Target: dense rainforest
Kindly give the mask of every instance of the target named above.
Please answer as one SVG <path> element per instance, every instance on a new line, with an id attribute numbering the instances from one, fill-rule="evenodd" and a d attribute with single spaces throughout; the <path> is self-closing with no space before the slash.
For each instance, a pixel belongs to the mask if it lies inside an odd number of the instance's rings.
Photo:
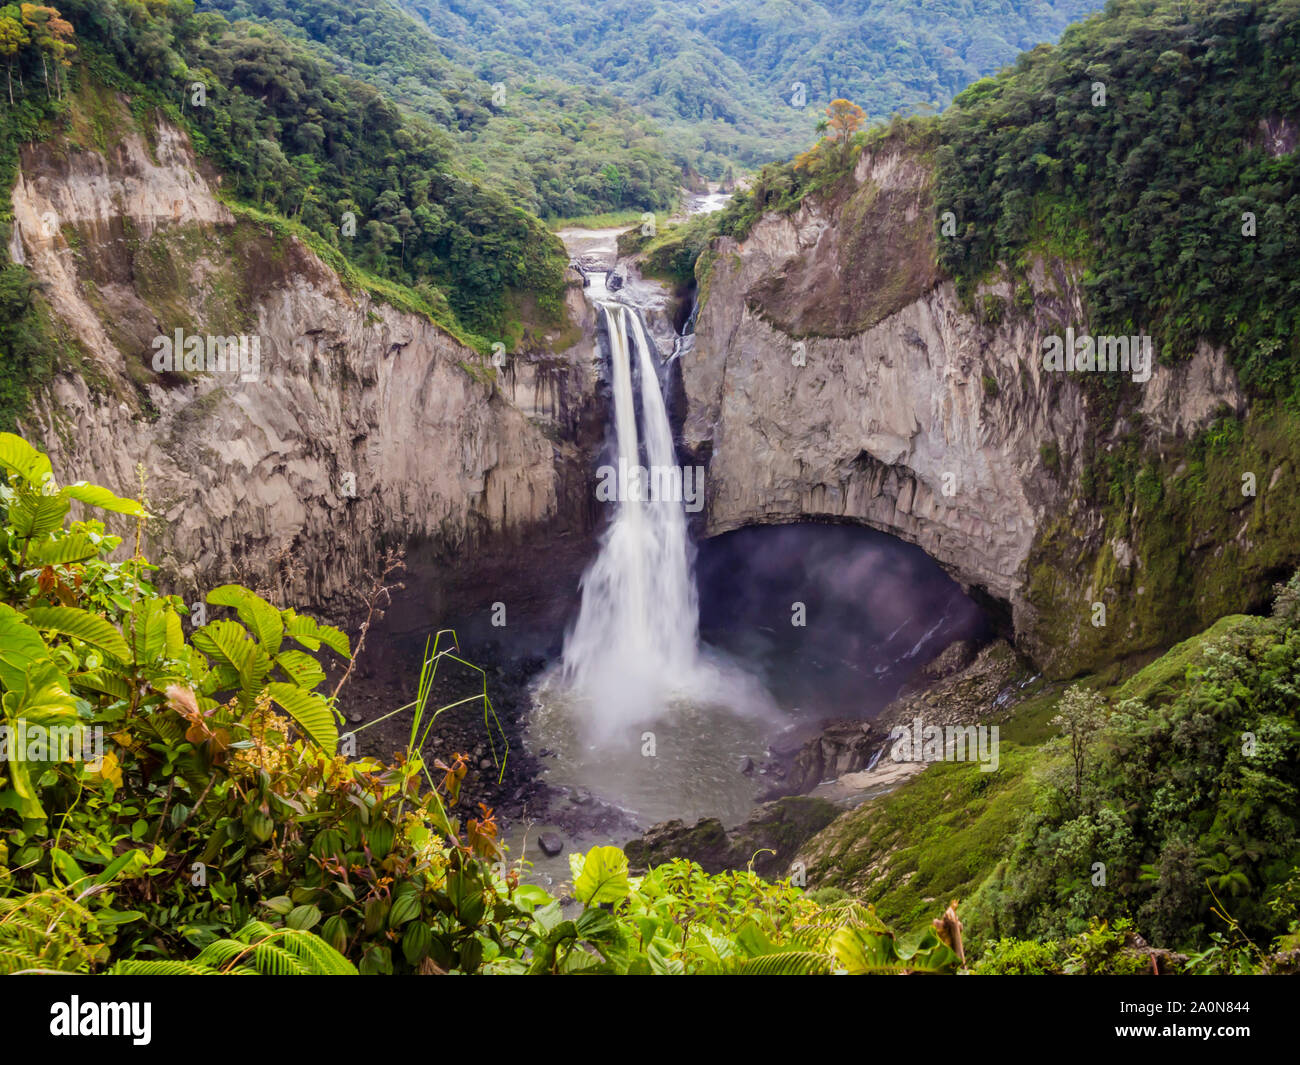
<path id="1" fill-rule="evenodd" d="M 199 9 L 220 11 L 233 21 L 247 18 L 267 21 L 288 37 L 308 41 L 340 71 L 381 87 L 399 104 L 444 130 L 455 144 L 458 164 L 484 185 L 502 190 L 517 205 L 543 218 L 567 218 L 628 210 L 669 210 L 675 206 L 679 187 L 691 160 L 662 136 L 653 120 L 608 90 L 558 81 L 551 66 L 521 72 L 517 63 L 492 63 L 487 57 L 452 54 L 424 23 L 387 0 L 360 7 L 332 0 L 287 3 L 271 0 L 203 0 Z"/>
<path id="2" fill-rule="evenodd" d="M 852 98 L 875 119 L 920 109 L 941 109 L 969 82 L 1010 62 L 1020 51 L 1057 36 L 1068 22 L 1102 6 L 1094 0 L 907 0 L 826 0 L 798 5 L 770 0 L 758 3 L 717 0 L 705 4 L 675 1 L 652 5 L 616 0 L 595 7 L 572 0 L 511 0 L 491 5 L 402 0 L 401 6 L 426 20 L 451 56 L 529 73 L 545 69 L 572 84 L 599 88 L 637 105 L 662 123 L 677 154 L 685 154 L 699 171 L 716 180 L 738 164 L 750 166 L 791 155 L 805 146 L 821 112 L 833 97 Z"/>

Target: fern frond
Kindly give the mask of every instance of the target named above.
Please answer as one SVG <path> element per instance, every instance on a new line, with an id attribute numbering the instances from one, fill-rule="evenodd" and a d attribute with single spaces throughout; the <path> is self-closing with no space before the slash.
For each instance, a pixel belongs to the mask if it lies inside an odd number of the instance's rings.
<path id="1" fill-rule="evenodd" d="M 779 976 L 802 975 L 829 975 L 833 969 L 829 959 L 823 954 L 806 951 L 787 951 L 759 956 L 741 960 L 730 970 L 737 975 L 760 975 Z"/>
<path id="2" fill-rule="evenodd" d="M 310 932 L 290 929 L 284 941 L 284 947 L 307 965 L 310 972 L 315 975 L 358 975 L 358 970 L 347 958 L 317 935 Z"/>
<path id="3" fill-rule="evenodd" d="M 216 975 L 218 971 L 208 966 L 195 962 L 173 960 L 161 961 L 125 959 L 114 964 L 108 971 L 108 975 L 137 976 L 174 976 L 197 975 Z"/>

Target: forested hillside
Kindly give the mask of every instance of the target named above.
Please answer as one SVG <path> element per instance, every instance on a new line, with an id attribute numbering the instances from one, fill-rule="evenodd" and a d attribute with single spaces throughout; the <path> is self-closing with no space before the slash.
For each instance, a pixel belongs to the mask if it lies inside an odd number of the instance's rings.
<path id="1" fill-rule="evenodd" d="M 688 154 L 660 133 L 648 115 L 605 88 L 567 84 L 556 79 L 550 65 L 527 68 L 453 50 L 421 21 L 387 0 L 379 0 L 360 6 L 336 0 L 200 0 L 199 8 L 224 12 L 231 20 L 251 18 L 269 21 L 288 37 L 301 39 L 343 72 L 380 86 L 403 106 L 441 127 L 454 142 L 459 164 L 483 184 L 506 193 L 518 206 L 544 217 L 568 217 L 629 209 L 665 209 L 674 206 Z"/>
<path id="2" fill-rule="evenodd" d="M 427 314 L 474 334 L 508 335 L 515 326 L 514 296 L 526 293 L 547 315 L 558 316 L 564 260 L 561 244 L 510 196 L 469 174 L 455 142 L 444 130 L 404 112 L 376 87 L 336 72 L 329 63 L 265 25 L 231 24 L 217 12 L 195 13 L 190 3 L 121 4 L 108 0 L 68 0 L 59 11 L 70 49 L 55 56 L 34 31 L 14 49 L 15 104 L 4 111 L 0 140 L 5 180 L 12 180 L 20 142 L 44 137 L 71 112 L 73 94 L 86 90 L 90 108 L 98 86 L 129 92 L 138 114 L 155 105 L 189 128 L 197 147 L 223 171 L 227 195 L 248 208 L 276 214 L 371 274 L 410 285 Z M 73 131 L 94 146 L 102 136 L 92 128 Z M 42 75 L 52 66 L 58 75 L 46 84 Z"/>
<path id="3" fill-rule="evenodd" d="M 1023 56 L 1014 70 L 966 88 L 943 118 L 936 200 L 958 220 L 959 239 L 940 241 L 940 258 L 966 293 L 1003 263 L 1022 276 L 1033 253 L 1044 248 L 1067 249 L 1086 264 L 1090 311 L 1099 332 L 1150 333 L 1166 359 L 1186 358 L 1206 338 L 1226 346 L 1249 388 L 1258 394 L 1295 396 L 1300 375 L 1300 279 L 1294 269 L 1300 250 L 1294 219 L 1300 176 L 1294 117 L 1300 108 L 1299 5 L 1293 0 L 1250 5 L 1113 3 L 1106 17 L 1070 27 L 1058 47 Z"/>
<path id="4" fill-rule="evenodd" d="M 876 120 L 897 111 L 944 107 L 966 84 L 1011 62 L 1020 51 L 1056 38 L 1069 22 L 1103 6 L 1096 0 L 826 0 L 795 5 L 777 0 L 709 0 L 703 3 L 674 0 L 653 5 L 624 0 L 593 5 L 572 0 L 506 0 L 491 4 L 400 0 L 402 6 L 424 18 L 450 55 L 498 80 L 509 76 L 527 78 L 540 71 L 623 97 L 663 122 L 674 151 L 687 154 L 703 173 L 719 178 L 733 161 L 750 165 L 788 156 L 805 147 L 826 104 L 836 96 L 855 100 Z"/>

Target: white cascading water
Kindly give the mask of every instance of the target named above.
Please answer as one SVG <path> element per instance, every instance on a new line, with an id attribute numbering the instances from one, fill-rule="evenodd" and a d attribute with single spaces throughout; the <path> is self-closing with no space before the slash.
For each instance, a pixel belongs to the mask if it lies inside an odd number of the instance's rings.
<path id="1" fill-rule="evenodd" d="M 565 643 L 562 670 L 563 682 L 586 702 L 588 731 L 597 735 L 657 717 L 674 693 L 685 691 L 698 680 L 698 604 L 691 571 L 691 551 L 682 501 L 650 499 L 649 485 L 637 477 L 642 468 L 663 471 L 677 468 L 671 427 L 657 372 L 655 351 L 635 311 L 617 304 L 602 303 L 610 345 L 618 468 L 629 473 L 627 483 L 620 482 L 616 513 L 597 558 L 583 578 L 580 614 Z M 637 351 L 641 398 L 641 434 L 637 427 L 632 368 L 632 347 Z"/>

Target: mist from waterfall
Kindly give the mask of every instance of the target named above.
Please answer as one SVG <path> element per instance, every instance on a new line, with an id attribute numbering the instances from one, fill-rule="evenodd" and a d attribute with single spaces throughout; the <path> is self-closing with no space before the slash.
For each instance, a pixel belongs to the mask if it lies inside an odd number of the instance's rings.
<path id="1" fill-rule="evenodd" d="M 590 706 L 589 731 L 605 734 L 626 723 L 648 721 L 658 714 L 672 694 L 698 673 L 698 606 L 691 569 L 692 557 L 682 501 L 649 499 L 649 486 L 641 475 L 648 469 L 677 467 L 672 432 L 657 372 L 655 350 L 634 310 L 612 303 L 601 303 L 609 340 L 618 469 L 630 472 L 614 504 L 617 509 L 598 556 L 583 578 L 580 613 L 564 645 L 562 680 Z M 639 371 L 641 425 L 638 433 L 633 368 L 633 347 Z"/>
<path id="2" fill-rule="evenodd" d="M 617 463 L 629 475 L 612 505 L 618 507 L 596 558 L 581 580 L 581 608 L 565 642 L 560 680 L 577 698 L 576 710 L 589 741 L 609 740 L 620 730 L 627 741 L 637 726 L 652 722 L 679 700 L 734 709 L 774 709 L 765 691 L 744 672 L 699 649 L 699 607 L 693 574 L 694 550 L 686 531 L 686 513 L 681 499 L 655 498 L 644 478 L 646 471 L 680 471 L 658 373 L 658 353 L 635 310 L 615 303 L 600 303 L 608 335 Z M 640 395 L 640 428 L 637 417 L 637 391 Z"/>

